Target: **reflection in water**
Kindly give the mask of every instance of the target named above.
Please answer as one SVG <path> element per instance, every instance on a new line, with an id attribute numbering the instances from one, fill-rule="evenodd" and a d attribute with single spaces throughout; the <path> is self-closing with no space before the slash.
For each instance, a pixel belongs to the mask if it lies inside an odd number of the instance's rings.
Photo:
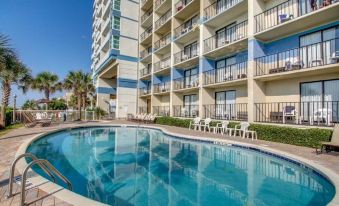
<path id="1" fill-rule="evenodd" d="M 73 184 L 75 192 L 96 200 L 113 205 L 269 205 L 326 205 L 334 195 L 335 191 L 332 185 L 311 171 L 306 170 L 286 161 L 252 151 L 233 147 L 226 147 L 180 140 L 171 138 L 156 130 L 129 128 L 105 128 L 74 129 L 55 133 L 37 141 L 28 150 L 41 158 L 46 158 L 62 172 Z"/>

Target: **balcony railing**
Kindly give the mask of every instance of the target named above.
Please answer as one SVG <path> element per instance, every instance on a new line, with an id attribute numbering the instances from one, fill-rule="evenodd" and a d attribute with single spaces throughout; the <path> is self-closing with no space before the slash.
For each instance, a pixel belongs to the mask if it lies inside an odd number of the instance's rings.
<path id="1" fill-rule="evenodd" d="M 320 1 L 311 1 L 303 0 L 305 1 L 295 0 L 289 0 L 274 7 L 259 14 L 254 17 L 255 23 L 255 33 L 263 31 L 296 18 L 307 14 L 314 11 L 325 7 L 333 3 L 338 2 L 334 0 Z M 323 2 L 320 5 L 319 2 Z M 313 5 L 310 3 L 313 2 Z"/>
<path id="2" fill-rule="evenodd" d="M 247 104 L 248 103 L 236 103 L 232 104 L 219 104 L 203 105 L 205 117 L 206 118 L 218 119 L 223 120 L 232 120 L 245 121 L 248 119 Z"/>
<path id="3" fill-rule="evenodd" d="M 204 72 L 204 85 L 207 85 L 221 83 L 226 82 L 247 78 L 247 61 L 243 62 L 242 62 L 219 68 Z"/>
<path id="4" fill-rule="evenodd" d="M 157 115 L 158 116 L 170 116 L 170 106 L 153 106 L 153 113 Z"/>
<path id="5" fill-rule="evenodd" d="M 144 40 L 152 34 L 153 30 L 152 26 L 148 27 L 140 36 L 140 40 L 143 41 Z"/>
<path id="6" fill-rule="evenodd" d="M 149 87 L 150 88 L 147 87 L 143 87 L 145 88 L 140 88 L 139 91 L 140 96 L 148 95 L 151 94 L 151 88 Z"/>
<path id="7" fill-rule="evenodd" d="M 188 76 L 186 77 L 180 78 L 173 80 L 174 88 L 174 90 L 178 90 L 191 88 L 195 88 L 199 86 L 199 75 L 197 74 L 195 75 Z"/>
<path id="8" fill-rule="evenodd" d="M 179 52 L 174 54 L 174 64 L 177 64 L 188 60 L 198 56 L 199 52 L 199 44 L 195 44 L 194 46 L 193 44 L 191 48 L 187 50 L 185 49 Z"/>
<path id="9" fill-rule="evenodd" d="M 148 110 L 147 107 L 139 107 L 138 110 L 139 115 L 140 114 L 144 114 L 148 113 L 147 110 Z"/>
<path id="10" fill-rule="evenodd" d="M 147 48 L 149 49 L 146 49 L 140 52 L 140 59 L 143 59 L 150 55 L 152 52 L 152 48 Z"/>
<path id="11" fill-rule="evenodd" d="M 184 117 L 191 118 L 199 116 L 199 106 L 197 105 L 176 105 L 174 106 L 173 107 L 173 116 L 176 117 Z"/>
<path id="12" fill-rule="evenodd" d="M 144 69 L 140 70 L 140 77 L 143 77 L 149 75 L 150 73 L 151 75 L 152 69 L 151 67 L 145 67 L 147 68 L 142 68 Z"/>
<path id="13" fill-rule="evenodd" d="M 339 61 L 339 52 L 337 46 L 335 46 L 339 44 L 339 39 L 334 39 L 322 42 L 313 44 L 306 46 L 285 51 L 261 57 L 255 59 L 256 65 L 256 70 L 255 75 L 259 76 L 296 70 L 309 68 L 326 65 L 338 63 Z"/>
<path id="14" fill-rule="evenodd" d="M 169 10 L 163 15 L 155 22 L 155 30 L 156 30 L 166 23 L 171 17 L 172 13 L 171 9 Z"/>
<path id="15" fill-rule="evenodd" d="M 149 0 L 141 0 L 140 2 L 142 7 L 148 2 L 146 1 L 151 1 Z"/>
<path id="16" fill-rule="evenodd" d="M 167 0 L 156 0 L 154 3 L 154 10 L 156 10 Z"/>
<path id="17" fill-rule="evenodd" d="M 188 21 L 191 21 L 189 25 L 186 24 L 186 22 L 182 24 L 176 28 L 175 27 L 174 34 L 174 38 L 179 38 L 179 37 L 184 35 L 184 34 L 188 33 L 193 30 L 197 30 L 195 29 L 199 28 L 198 22 L 199 20 L 199 16 L 197 16 L 192 19 Z"/>
<path id="18" fill-rule="evenodd" d="M 233 42 L 241 40 L 247 37 L 247 26 L 248 24 L 247 19 L 246 21 L 242 22 L 231 27 L 227 29 L 223 32 L 221 34 L 217 34 L 209 38 L 204 40 L 204 53 L 206 53 L 227 45 L 233 43 Z"/>
<path id="19" fill-rule="evenodd" d="M 221 1 L 215 1 L 215 2 L 204 9 L 204 13 L 205 17 L 207 20 L 212 18 L 225 11 L 229 9 L 235 5 L 243 1 L 244 0 L 223 0 Z"/>
<path id="20" fill-rule="evenodd" d="M 154 64 L 154 72 L 156 72 L 166 68 L 169 68 L 171 63 L 171 59 L 172 58 L 168 57 L 164 59 L 155 63 Z"/>
<path id="21" fill-rule="evenodd" d="M 170 90 L 171 84 L 168 80 L 168 82 L 164 82 L 152 85 L 154 86 L 154 93 L 162 93 L 169 92 Z"/>
<path id="22" fill-rule="evenodd" d="M 333 126 L 333 124 L 339 122 L 339 101 L 310 101 L 306 102 L 281 102 L 259 103 L 255 103 L 255 121 L 258 122 L 272 123 L 289 124 L 299 124 L 312 125 Z"/>
<path id="23" fill-rule="evenodd" d="M 182 10 L 182 9 L 186 7 L 186 5 L 187 5 L 193 1 L 194 0 L 179 0 L 175 5 L 175 13 L 177 13 Z"/>
<path id="24" fill-rule="evenodd" d="M 159 40 L 154 43 L 154 47 L 155 51 L 156 51 L 161 48 L 166 46 L 167 45 L 171 42 L 171 34 L 166 34 L 168 35 L 164 36 Z"/>
<path id="25" fill-rule="evenodd" d="M 146 13 L 142 15 L 140 19 L 141 23 L 144 23 L 153 13 L 152 7 L 150 10 L 149 8 L 149 10 L 145 12 Z"/>

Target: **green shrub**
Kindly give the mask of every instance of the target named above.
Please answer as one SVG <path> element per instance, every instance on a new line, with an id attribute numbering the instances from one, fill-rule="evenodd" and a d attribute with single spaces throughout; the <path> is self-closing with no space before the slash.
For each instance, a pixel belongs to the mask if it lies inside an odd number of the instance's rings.
<path id="1" fill-rule="evenodd" d="M 295 128 L 283 126 L 268 125 L 256 124 L 251 124 L 250 129 L 256 131 L 259 139 L 269 141 L 295 145 L 301 146 L 312 147 L 318 147 L 321 141 L 330 141 L 331 135 L 332 135 L 332 131 L 328 129 L 324 129 L 312 128 L 308 129 L 300 128 Z"/>
<path id="2" fill-rule="evenodd" d="M 312 128 L 308 129 L 300 128 L 295 128 L 283 126 L 268 125 L 260 124 L 251 124 L 249 129 L 256 131 L 259 139 L 268 141 L 294 145 L 309 147 L 318 147 L 321 141 L 329 141 L 332 135 L 332 131 L 328 129 L 322 129 Z M 155 122 L 157 124 L 188 128 L 190 123 L 191 119 L 183 119 L 168 117 L 158 117 Z M 229 128 L 233 128 L 240 123 L 238 122 L 230 122 Z M 210 125 L 215 126 L 219 121 L 213 121 Z"/>

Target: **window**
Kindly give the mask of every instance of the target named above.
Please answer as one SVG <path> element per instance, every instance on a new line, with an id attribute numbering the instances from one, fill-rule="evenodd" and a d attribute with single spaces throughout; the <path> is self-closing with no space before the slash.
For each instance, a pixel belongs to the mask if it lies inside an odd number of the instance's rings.
<path id="1" fill-rule="evenodd" d="M 197 116 L 198 114 L 198 109 L 199 111 L 198 104 L 198 96 L 194 94 L 195 95 L 185 95 L 183 98 L 183 111 L 185 113 L 181 115 L 188 116 Z"/>
<path id="2" fill-rule="evenodd" d="M 216 83 L 221 82 L 232 80 L 237 78 L 236 76 L 237 74 L 236 65 L 236 57 L 234 56 L 232 57 L 227 57 L 229 58 L 222 59 L 216 62 L 216 75 L 215 79 Z"/>
<path id="3" fill-rule="evenodd" d="M 118 10 L 120 11 L 121 7 L 121 0 L 114 0 L 113 9 Z"/>
<path id="4" fill-rule="evenodd" d="M 112 39 L 112 45 L 113 49 L 119 49 L 120 42 L 120 38 L 121 37 L 117 36 L 114 35 Z"/>
<path id="5" fill-rule="evenodd" d="M 228 91 L 216 92 L 215 95 L 215 105 L 216 111 L 215 110 L 216 115 L 216 118 L 221 119 L 234 119 L 236 116 L 236 110 L 235 106 L 236 100 L 236 92 L 232 90 L 233 91 Z"/>
<path id="6" fill-rule="evenodd" d="M 314 118 L 314 114 L 318 112 L 324 112 L 324 111 L 328 112 L 328 115 L 321 115 L 325 117 L 330 121 L 337 122 L 339 121 L 339 94 L 337 90 L 339 86 L 339 80 L 324 80 L 326 81 L 309 82 L 300 84 L 301 108 L 301 113 L 305 120 L 310 120 L 309 118 L 313 116 Z"/>
<path id="7" fill-rule="evenodd" d="M 216 32 L 216 48 L 223 46 L 235 40 L 236 38 L 236 24 L 235 22 L 217 31 Z"/>
<path id="8" fill-rule="evenodd" d="M 120 30 L 120 17 L 115 16 L 111 17 L 113 18 L 113 29 L 118 30 Z"/>
<path id="9" fill-rule="evenodd" d="M 184 56 L 188 57 L 186 58 L 191 58 L 195 56 L 197 56 L 198 50 L 198 46 L 197 42 L 194 42 L 184 47 Z M 186 59 L 185 57 L 184 59 Z"/>
<path id="10" fill-rule="evenodd" d="M 192 85 L 197 85 L 196 82 L 197 82 L 199 77 L 198 76 L 198 68 L 193 68 L 191 69 L 185 70 L 184 73 L 184 87 L 186 88 L 194 86 Z"/>

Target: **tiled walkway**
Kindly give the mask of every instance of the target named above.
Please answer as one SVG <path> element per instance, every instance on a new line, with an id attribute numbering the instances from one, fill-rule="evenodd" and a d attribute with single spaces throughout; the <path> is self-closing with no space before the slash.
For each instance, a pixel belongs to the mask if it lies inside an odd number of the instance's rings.
<path id="1" fill-rule="evenodd" d="M 75 126 L 80 125 L 80 123 L 72 123 L 74 124 L 55 125 L 50 127 L 44 128 L 37 127 L 28 129 L 26 128 L 21 128 L 13 131 L 0 138 L 0 206 L 14 206 L 19 205 L 20 199 L 18 194 L 12 198 L 8 199 L 4 198 L 7 193 L 7 186 L 9 169 L 10 165 L 14 158 L 16 151 L 23 141 L 33 137 L 40 133 L 71 126 Z M 339 153 L 331 153 L 318 155 L 315 153 L 315 149 L 283 144 L 264 141 L 252 141 L 248 139 L 244 139 L 232 137 L 228 137 L 217 134 L 199 132 L 181 128 L 155 125 L 157 126 L 166 128 L 170 132 L 194 136 L 216 138 L 225 138 L 230 140 L 249 143 L 264 146 L 297 155 L 313 161 L 330 169 L 339 174 Z M 30 205 L 57 206 L 71 205 L 57 199 L 52 196 L 48 196 L 48 197 L 36 202 Z M 27 202 L 32 201 L 38 197 L 44 196 L 46 194 L 38 189 L 34 189 L 26 194 Z M 124 121 L 113 121 L 109 123 L 122 124 L 130 124 L 130 122 Z M 82 123 L 81 126 L 98 124 L 99 123 Z M 18 187 L 14 188 L 18 191 Z"/>

